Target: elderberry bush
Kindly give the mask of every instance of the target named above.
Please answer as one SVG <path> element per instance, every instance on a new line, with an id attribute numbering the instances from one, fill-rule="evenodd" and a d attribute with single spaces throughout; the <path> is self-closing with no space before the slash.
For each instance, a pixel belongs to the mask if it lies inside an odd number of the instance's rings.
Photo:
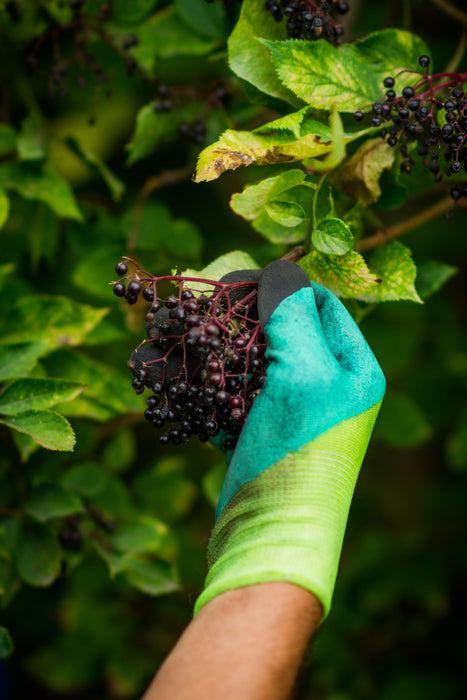
<path id="1" fill-rule="evenodd" d="M 135 304 L 140 297 L 149 304 L 146 320 L 146 338 L 134 351 L 128 363 L 133 375 L 132 386 L 138 395 L 148 389 L 150 393 L 146 401 L 145 418 L 157 428 L 166 430 L 159 437 L 161 445 L 179 444 L 196 435 L 203 442 L 221 433 L 223 448 L 227 450 L 234 447 L 249 412 L 265 379 L 265 340 L 257 315 L 257 289 L 260 270 L 250 270 L 233 272 L 216 281 L 177 275 L 158 277 L 151 276 L 128 257 L 115 266 L 120 280 L 114 283 L 113 292 L 130 304 Z M 177 293 L 162 297 L 157 290 L 162 282 L 173 281 L 178 287 Z"/>
<path id="2" fill-rule="evenodd" d="M 347 2 L 319 0 L 266 0 L 265 7 L 277 22 L 285 19 L 288 37 L 308 40 L 322 38 L 333 44 L 338 44 L 343 33 L 342 29 L 336 22 L 332 15 L 333 12 L 342 15 L 348 12 L 349 6 Z"/>
<path id="3" fill-rule="evenodd" d="M 467 98 L 464 89 L 467 78 L 467 73 L 449 73 L 429 74 L 428 70 L 430 62 L 428 55 L 419 56 L 419 65 L 424 71 L 416 74 L 413 86 L 405 86 L 398 95 L 397 88 L 397 76 L 388 76 L 382 81 L 386 90 L 385 97 L 372 105 L 371 125 L 376 127 L 383 126 L 379 134 L 392 147 L 397 147 L 402 157 L 401 170 L 410 174 L 417 155 L 423 159 L 423 163 L 433 175 L 435 182 L 439 182 L 445 177 L 467 173 Z M 467 196 L 467 183 L 451 189 L 451 197 L 456 200 Z M 359 122 L 366 118 L 362 109 L 354 113 L 355 120 Z"/>

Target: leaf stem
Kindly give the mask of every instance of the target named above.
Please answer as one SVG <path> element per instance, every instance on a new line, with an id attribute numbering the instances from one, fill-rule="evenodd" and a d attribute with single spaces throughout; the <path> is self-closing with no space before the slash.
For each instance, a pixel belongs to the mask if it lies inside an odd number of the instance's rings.
<path id="1" fill-rule="evenodd" d="M 309 253 L 311 249 L 311 239 L 313 230 L 316 226 L 317 220 L 317 212 L 316 214 L 318 197 L 323 183 L 327 175 L 326 172 L 318 177 L 316 184 L 316 188 L 313 195 L 312 204 L 312 213 L 310 223 L 304 243 L 303 247 L 305 253 Z"/>
<path id="2" fill-rule="evenodd" d="M 449 195 L 429 207 L 406 219 L 399 223 L 389 227 L 380 229 L 374 234 L 364 238 L 358 242 L 356 249 L 359 253 L 382 245 L 422 225 L 446 212 L 454 206 L 453 200 Z M 459 203 L 458 206 L 464 206 Z"/>

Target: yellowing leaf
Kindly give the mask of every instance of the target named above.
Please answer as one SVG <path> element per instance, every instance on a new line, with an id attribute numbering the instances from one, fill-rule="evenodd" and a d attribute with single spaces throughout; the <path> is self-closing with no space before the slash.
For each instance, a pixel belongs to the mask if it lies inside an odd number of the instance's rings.
<path id="1" fill-rule="evenodd" d="M 378 248 L 371 257 L 369 264 L 372 271 L 377 275 L 381 282 L 365 292 L 361 298 L 365 301 L 376 302 L 404 300 L 411 300 L 419 303 L 423 303 L 414 286 L 417 271 L 409 249 L 398 241 L 394 241 L 386 245 Z"/>
<path id="2" fill-rule="evenodd" d="M 311 279 L 327 287 L 338 296 L 345 298 L 356 298 L 377 284 L 377 277 L 371 273 L 363 257 L 359 253 L 352 251 L 343 256 L 323 254 L 317 251 L 312 251 L 297 262 L 305 271 Z"/>
<path id="3" fill-rule="evenodd" d="M 334 176 L 333 181 L 340 190 L 367 205 L 377 201 L 381 193 L 379 180 L 383 171 L 392 167 L 396 153 L 386 142 L 379 138 L 375 138 L 364 142 L 353 155 Z"/>

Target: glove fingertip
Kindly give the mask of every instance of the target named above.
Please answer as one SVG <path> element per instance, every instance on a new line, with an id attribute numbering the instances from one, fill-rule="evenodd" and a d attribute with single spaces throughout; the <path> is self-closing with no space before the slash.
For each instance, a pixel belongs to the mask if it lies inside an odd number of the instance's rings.
<path id="1" fill-rule="evenodd" d="M 259 282 L 258 293 L 258 312 L 261 325 L 264 328 L 273 313 L 282 301 L 304 287 L 312 287 L 310 280 L 304 270 L 295 263 L 288 260 L 278 260 L 267 265 L 264 269 Z"/>

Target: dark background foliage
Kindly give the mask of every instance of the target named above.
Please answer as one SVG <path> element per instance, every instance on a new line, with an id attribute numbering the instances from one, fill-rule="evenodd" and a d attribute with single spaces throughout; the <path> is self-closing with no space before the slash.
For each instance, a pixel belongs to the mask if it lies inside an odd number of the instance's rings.
<path id="1" fill-rule="evenodd" d="M 162 450 L 155 431 L 143 420 L 144 400 L 133 393 L 125 362 L 143 336 L 145 304 L 125 305 L 112 295 L 115 262 L 129 254 L 155 274 L 166 274 L 174 265 L 200 269 L 218 256 L 242 248 L 261 265 L 285 254 L 287 246 L 266 241 L 228 207 L 231 194 L 270 173 L 268 167 L 242 168 L 211 183 L 192 183 L 197 154 L 227 128 L 249 129 L 280 115 L 247 99 L 251 92 L 228 68 L 225 43 L 238 15 L 238 6 L 190 0 L 109 3 L 87 2 L 85 28 L 77 26 L 67 2 L 0 2 L 0 192 L 1 246 L 0 251 L 1 327 L 0 354 L 1 380 L 54 380 L 56 384 L 19 385 L 17 400 L 24 403 L 34 426 L 29 433 L 10 430 L 13 413 L 0 412 L 0 559 L 1 625 L 10 632 L 16 650 L 0 666 L 1 697 L 137 699 L 187 623 L 206 573 L 205 552 L 224 469 L 223 456 L 212 447 L 195 443 Z M 465 696 L 465 634 L 467 454 L 465 263 L 467 250 L 464 213 L 457 207 L 404 235 L 416 263 L 435 259 L 457 268 L 458 273 L 422 306 L 409 301 L 382 303 L 362 320 L 361 327 L 387 375 L 388 391 L 353 501 L 332 612 L 318 634 L 300 681 L 299 697 L 312 699 L 457 700 Z M 458 43 L 465 48 L 466 28 L 439 3 L 360 1 L 345 19 L 346 41 L 385 27 L 410 28 L 429 44 L 436 66 L 447 66 Z M 423 188 L 398 208 L 377 213 L 388 226 L 425 209 L 449 187 Z M 71 446 L 71 431 L 59 416 L 67 417 L 77 437 L 73 452 L 39 448 L 37 441 L 62 449 Z M 150 123 L 143 137 L 133 137 L 136 121 Z M 45 385 L 49 396 L 43 404 L 31 400 Z M 0 647 L 6 653 L 10 638 L 3 632 Z"/>

